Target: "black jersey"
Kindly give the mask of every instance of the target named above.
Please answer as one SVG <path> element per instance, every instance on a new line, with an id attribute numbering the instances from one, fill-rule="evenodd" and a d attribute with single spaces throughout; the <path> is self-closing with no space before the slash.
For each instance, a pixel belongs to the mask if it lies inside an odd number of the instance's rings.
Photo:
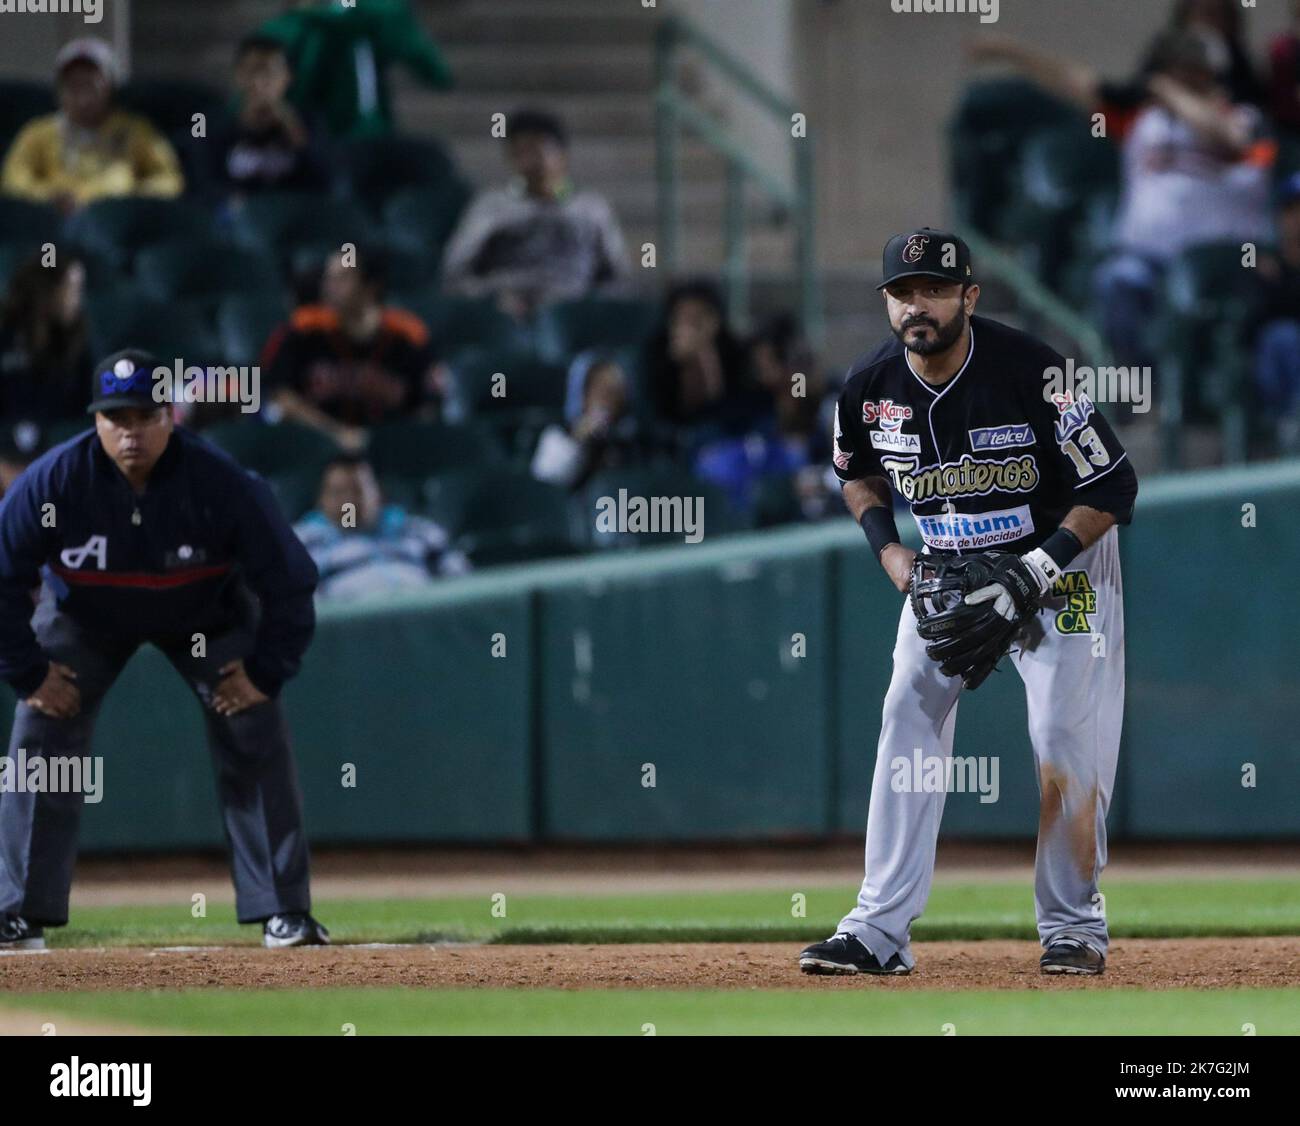
<path id="1" fill-rule="evenodd" d="M 1086 394 L 1071 395 L 1052 374 L 1066 371 L 1066 360 L 1039 340 L 995 321 L 971 317 L 971 350 L 963 367 L 943 386 L 932 387 L 914 373 L 902 343 L 893 338 L 852 366 L 836 409 L 834 467 L 842 482 L 883 476 L 909 504 L 925 545 L 939 553 L 995 549 L 1024 553 L 1047 539 L 1074 505 L 1086 505 L 1114 514 L 1120 523 L 1129 523 L 1138 485 L 1135 473 L 1117 437 Z"/>

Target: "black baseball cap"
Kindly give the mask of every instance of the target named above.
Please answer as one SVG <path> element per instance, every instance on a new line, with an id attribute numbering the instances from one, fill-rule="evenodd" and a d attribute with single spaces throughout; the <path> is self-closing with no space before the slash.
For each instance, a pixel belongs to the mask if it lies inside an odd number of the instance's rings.
<path id="1" fill-rule="evenodd" d="M 102 360 L 95 366 L 91 392 L 92 400 L 87 408 L 87 414 L 124 408 L 154 409 L 170 401 L 169 393 L 162 400 L 155 398 L 154 389 L 155 385 L 154 370 L 160 366 L 157 359 L 149 353 L 138 349 L 127 349 L 116 353 Z"/>
<path id="2" fill-rule="evenodd" d="M 920 275 L 938 277 L 951 282 L 966 284 L 972 281 L 972 264 L 970 249 L 963 240 L 953 233 L 927 227 L 897 235 L 890 239 L 883 250 L 882 275 L 884 279 L 877 289 L 882 289 L 895 281 L 905 277 Z"/>

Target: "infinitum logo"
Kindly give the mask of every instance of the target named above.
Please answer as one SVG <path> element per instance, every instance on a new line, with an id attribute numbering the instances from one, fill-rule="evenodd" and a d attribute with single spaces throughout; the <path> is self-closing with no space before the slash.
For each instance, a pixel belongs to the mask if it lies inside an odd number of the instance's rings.
<path id="1" fill-rule="evenodd" d="M 951 550 L 965 550 L 1018 540 L 1034 531 L 1032 515 L 1028 506 L 1020 506 L 1014 509 L 993 511 L 976 514 L 946 513 L 934 515 L 916 515 L 915 518 L 924 543 L 934 549 Z"/>

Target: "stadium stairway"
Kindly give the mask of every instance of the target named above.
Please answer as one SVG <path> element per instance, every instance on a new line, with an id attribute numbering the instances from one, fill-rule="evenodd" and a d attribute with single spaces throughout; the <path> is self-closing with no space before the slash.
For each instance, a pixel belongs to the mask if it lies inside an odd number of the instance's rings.
<path id="1" fill-rule="evenodd" d="M 415 0 L 423 23 L 443 50 L 458 81 L 454 92 L 428 91 L 399 70 L 393 75 L 400 130 L 415 136 L 437 137 L 448 143 L 464 175 L 476 186 L 500 182 L 505 171 L 500 141 L 489 136 L 490 115 L 534 104 L 560 113 L 572 133 L 574 178 L 609 198 L 634 249 L 656 237 L 656 203 L 653 92 L 653 42 L 659 10 L 595 0 Z M 177 4 L 172 0 L 136 0 L 133 45 L 137 78 L 187 78 L 226 88 L 237 39 L 280 10 L 279 0 L 225 0 L 220 4 Z M 687 140 L 682 147 L 683 267 L 688 270 L 716 270 L 723 260 L 724 163 L 703 145 Z M 759 212 L 751 228 L 750 257 L 756 271 L 789 271 L 792 244 L 789 233 L 767 222 Z"/>
<path id="2" fill-rule="evenodd" d="M 633 249 L 656 238 L 656 187 L 654 173 L 653 40 L 660 13 L 634 5 L 595 0 L 416 0 L 423 22 L 447 56 L 458 83 L 450 94 L 425 90 L 399 70 L 393 75 L 399 127 L 406 134 L 443 139 L 471 184 L 499 183 L 504 167 L 500 143 L 487 134 L 491 115 L 524 104 L 546 106 L 562 115 L 572 134 L 575 177 L 611 200 Z M 134 0 L 134 69 L 138 78 L 185 78 L 227 89 L 235 42 L 281 9 L 280 0 L 225 0 L 220 4 L 178 4 L 171 0 Z M 717 272 L 723 260 L 724 164 L 704 146 L 688 140 L 683 143 L 681 177 L 683 271 Z M 836 372 L 889 331 L 875 289 L 877 266 L 868 261 L 860 271 L 829 272 L 820 279 L 827 320 L 822 359 Z M 750 245 L 753 315 L 798 307 L 790 231 L 770 223 L 758 207 L 751 210 Z M 1159 464 L 1155 438 L 1143 419 L 1125 434 L 1140 471 Z M 989 286 L 981 311 L 1016 324 L 1012 296 Z M 1188 464 L 1203 464 L 1217 456 L 1211 435 L 1189 435 Z M 725 114 L 725 108 L 708 102 L 710 111 Z"/>

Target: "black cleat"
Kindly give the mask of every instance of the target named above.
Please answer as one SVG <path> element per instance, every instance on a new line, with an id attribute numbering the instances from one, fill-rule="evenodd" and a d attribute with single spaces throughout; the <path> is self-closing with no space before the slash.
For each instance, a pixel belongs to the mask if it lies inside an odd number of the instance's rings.
<path id="1" fill-rule="evenodd" d="M 842 974 L 905 975 L 911 972 L 896 952 L 883 967 L 869 949 L 853 936 L 841 931 L 825 941 L 812 945 L 803 950 L 799 957 L 800 968 L 804 973 L 825 975 Z"/>
<path id="2" fill-rule="evenodd" d="M 1105 957 L 1093 947 L 1078 939 L 1064 938 L 1050 943 L 1039 961 L 1042 974 L 1101 975 L 1105 969 Z"/>
<path id="3" fill-rule="evenodd" d="M 0 950 L 44 950 L 46 946 L 41 927 L 32 925 L 17 914 L 6 913 L 0 915 Z"/>
<path id="4" fill-rule="evenodd" d="M 264 922 L 264 945 L 268 948 L 279 948 L 310 945 L 330 945 L 329 932 L 308 913 L 286 913 L 272 916 Z"/>

